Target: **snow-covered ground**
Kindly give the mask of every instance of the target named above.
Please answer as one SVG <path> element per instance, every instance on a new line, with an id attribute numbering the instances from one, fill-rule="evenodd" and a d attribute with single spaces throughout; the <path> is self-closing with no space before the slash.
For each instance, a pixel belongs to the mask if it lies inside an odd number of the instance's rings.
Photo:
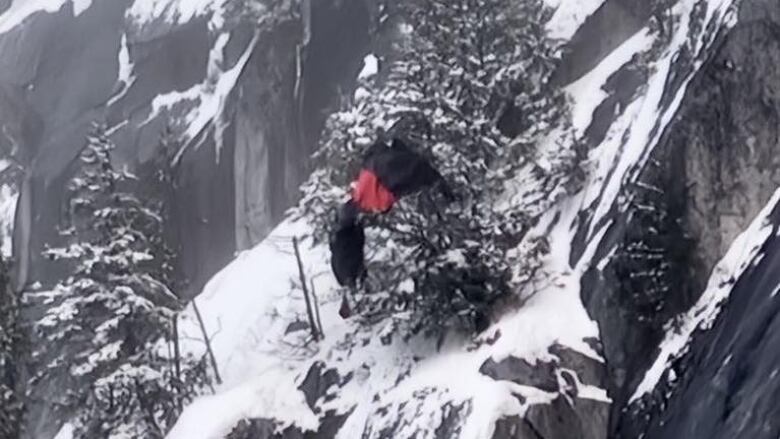
<path id="1" fill-rule="evenodd" d="M 533 362 L 554 359 L 548 348 L 557 342 L 597 359 L 601 358 L 583 339 L 598 336 L 596 325 L 588 317 L 579 299 L 579 278 L 584 266 L 571 270 L 563 265 L 523 307 L 507 316 L 484 333 L 482 339 L 499 337 L 492 345 L 474 340 L 451 339 L 437 354 L 432 341 L 414 340 L 407 343 L 397 340 L 386 346 L 380 341 L 386 329 L 362 330 L 338 317 L 339 293 L 329 272 L 326 248 L 302 244 L 302 258 L 320 299 L 325 341 L 304 346 L 307 331 L 284 334 L 290 323 L 305 320 L 303 299 L 300 289 L 293 287 L 298 276 L 291 238 L 306 233 L 306 224 L 288 222 L 280 225 L 264 243 L 245 253 L 212 280 L 196 301 L 211 332 L 213 346 L 225 383 L 217 395 L 200 399 L 187 410 L 168 438 L 217 438 L 227 434 L 238 421 L 245 418 L 272 418 L 281 422 L 280 427 L 294 425 L 305 430 L 317 428 L 317 419 L 296 387 L 312 363 L 321 361 L 338 370 L 342 376 L 359 370 L 363 374 L 340 391 L 339 397 L 325 407 L 344 413 L 357 406 L 359 410 L 349 418 L 339 437 L 358 438 L 374 405 L 373 395 L 382 394 L 382 404 L 407 401 L 414 392 L 430 386 L 440 390 L 442 397 L 425 401 L 432 407 L 421 409 L 427 413 L 433 413 L 448 402 L 459 403 L 470 400 L 483 413 L 472 415 L 464 431 L 474 433 L 466 437 L 486 437 L 495 420 L 503 415 L 522 414 L 531 405 L 550 401 L 557 395 L 510 383 L 493 381 L 478 370 L 489 357 L 498 361 L 511 355 Z M 569 221 L 561 221 L 555 228 L 550 263 L 555 266 L 568 259 Z M 202 353 L 197 323 L 191 314 L 182 322 L 182 330 L 191 338 L 190 347 Z M 584 388 L 581 393 L 593 399 L 607 401 L 605 390 Z M 430 429 L 434 420 L 421 418 L 420 423 L 407 428 Z M 572 220 L 577 211 L 576 206 L 568 206 L 566 220 Z M 408 371 L 409 377 L 396 387 L 395 382 Z M 525 396 L 526 404 L 520 404 L 513 394 Z M 350 341 L 360 340 L 356 349 Z"/>
<path id="2" fill-rule="evenodd" d="M 674 9 L 682 18 L 668 46 L 650 51 L 656 37 L 644 28 L 614 51 L 588 74 L 567 88 L 573 102 L 573 126 L 582 135 L 596 106 L 607 96 L 601 88 L 609 76 L 639 53 L 648 58 L 649 81 L 614 122 L 604 142 L 590 152 L 588 179 L 584 191 L 553 204 L 527 239 L 542 235 L 550 241 L 551 252 L 547 255 L 544 268 L 548 276 L 530 291 L 518 292 L 528 299 L 521 308 L 507 311 L 500 320 L 475 339 L 450 338 L 438 352 L 431 341 L 419 340 L 381 342 L 389 328 L 362 329 L 338 317 L 339 292 L 329 271 L 327 248 L 302 242 L 302 258 L 320 301 L 325 340 L 307 343 L 307 331 L 286 332 L 292 323 L 305 321 L 305 310 L 291 244 L 292 237 L 306 235 L 307 224 L 285 221 L 259 246 L 238 256 L 235 261 L 214 277 L 196 300 L 205 320 L 224 382 L 215 395 L 203 397 L 187 408 L 168 438 L 173 439 L 222 438 L 243 418 L 274 418 L 281 428 L 295 424 L 301 430 L 315 430 L 323 414 L 313 413 L 298 386 L 313 363 L 321 361 L 344 377 L 351 372 L 354 377 L 333 400 L 321 403 L 322 412 L 351 413 L 337 437 L 344 439 L 360 437 L 370 415 L 375 415 L 380 405 L 402 410 L 401 403 L 414 404 L 415 421 L 403 427 L 409 431 L 433 432 L 442 420 L 434 414 L 448 403 L 454 406 L 471 401 L 472 412 L 462 430 L 461 438 L 490 438 L 496 419 L 510 415 L 523 415 L 529 406 L 551 401 L 555 396 L 539 389 L 490 379 L 478 371 L 489 357 L 497 361 L 510 356 L 533 362 L 555 360 L 549 348 L 557 343 L 600 361 L 602 357 L 585 340 L 599 337 L 597 325 L 590 319 L 580 300 L 581 275 L 593 265 L 602 267 L 605 261 L 595 261 L 592 257 L 608 225 L 600 220 L 617 200 L 621 186 L 635 177 L 679 105 L 690 77 L 684 78 L 669 106 L 663 107 L 660 101 L 676 54 L 685 44 L 691 44 L 698 69 L 712 40 L 694 32 L 694 41 L 689 40 L 689 17 L 695 0 L 683 0 Z M 575 2 L 553 2 L 558 8 L 549 29 L 559 37 L 568 38 L 601 1 L 590 1 L 583 5 Z M 597 206 L 585 253 L 574 267 L 568 265 L 578 212 L 589 204 Z M 203 353 L 198 325 L 190 311 L 181 326 L 188 339 L 188 350 Z M 725 0 L 711 0 L 705 21 L 719 20 L 716 27 L 733 24 L 725 11 L 731 3 Z M 581 384 L 580 397 L 608 401 L 605 389 L 589 388 Z M 567 147 L 551 139 L 547 148 Z M 385 420 L 374 418 L 371 423 L 381 426 Z M 512 395 L 523 395 L 523 403 Z"/>

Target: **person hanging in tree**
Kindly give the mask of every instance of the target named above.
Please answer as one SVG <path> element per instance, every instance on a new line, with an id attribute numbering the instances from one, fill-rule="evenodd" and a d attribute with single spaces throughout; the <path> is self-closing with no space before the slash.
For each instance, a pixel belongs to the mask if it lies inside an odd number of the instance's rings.
<path id="1" fill-rule="evenodd" d="M 365 237 L 362 223 L 359 218 L 360 213 L 373 214 L 387 214 L 399 199 L 429 187 L 437 186 L 447 201 L 452 201 L 455 197 L 441 175 L 425 157 L 414 151 L 402 141 L 395 137 L 389 146 L 380 140 L 367 149 L 357 178 L 352 184 L 351 198 L 342 205 L 337 215 L 336 224 L 330 238 L 331 268 L 339 284 L 354 292 L 365 277 L 364 249 Z M 344 318 L 350 317 L 351 313 L 345 288 L 339 313 Z"/>

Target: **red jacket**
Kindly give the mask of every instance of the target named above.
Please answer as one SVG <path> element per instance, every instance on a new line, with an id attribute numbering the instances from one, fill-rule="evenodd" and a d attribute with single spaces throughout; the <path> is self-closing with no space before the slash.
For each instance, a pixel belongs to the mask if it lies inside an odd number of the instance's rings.
<path id="1" fill-rule="evenodd" d="M 361 211 L 373 213 L 386 213 L 392 208 L 394 203 L 400 198 L 440 182 L 440 188 L 449 199 L 451 195 L 441 176 L 424 157 L 413 151 L 406 145 L 398 139 L 394 139 L 390 147 L 379 141 L 370 147 L 363 158 L 363 165 L 353 188 L 352 199 Z"/>
<path id="2" fill-rule="evenodd" d="M 390 210 L 397 199 L 379 180 L 374 172 L 366 169 L 362 169 L 353 188 L 352 195 L 352 199 L 363 212 L 384 213 Z"/>

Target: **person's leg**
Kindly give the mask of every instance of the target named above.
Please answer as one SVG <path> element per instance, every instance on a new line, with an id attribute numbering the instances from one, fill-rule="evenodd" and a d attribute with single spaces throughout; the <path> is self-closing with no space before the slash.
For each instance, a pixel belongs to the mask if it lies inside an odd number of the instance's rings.
<path id="1" fill-rule="evenodd" d="M 341 304 L 339 310 L 339 314 L 342 319 L 346 319 L 352 316 L 352 310 L 350 305 L 348 296 L 347 292 L 353 288 L 344 287 L 342 290 L 342 299 Z"/>

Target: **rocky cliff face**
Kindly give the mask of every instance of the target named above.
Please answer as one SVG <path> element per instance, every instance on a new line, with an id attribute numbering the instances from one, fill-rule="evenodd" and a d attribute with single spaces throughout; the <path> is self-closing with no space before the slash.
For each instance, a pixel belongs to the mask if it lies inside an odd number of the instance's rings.
<path id="1" fill-rule="evenodd" d="M 658 153 L 667 167 L 674 170 L 675 186 L 686 203 L 679 217 L 683 232 L 691 244 L 686 258 L 688 270 L 680 273 L 688 298 L 705 289 L 709 271 L 776 191 L 780 178 L 776 157 L 779 146 L 780 75 L 776 67 L 780 53 L 780 6 L 776 2 L 746 1 L 741 4 L 738 13 L 739 21 L 730 32 L 720 35 L 712 56 L 694 81 Z M 634 415 L 622 417 L 618 431 L 624 437 L 641 434 L 649 438 L 673 437 L 700 438 L 732 437 L 769 438 L 778 434 L 776 403 L 778 396 L 776 357 L 768 348 L 778 336 L 773 321 L 777 311 L 775 265 L 776 251 L 774 233 L 761 247 L 761 253 L 742 276 L 733 276 L 734 287 L 717 320 L 708 331 L 698 331 L 690 343 L 690 351 L 675 361 L 665 375 L 675 383 L 660 385 L 652 397 L 631 406 Z M 778 224 L 776 208 L 768 217 L 768 224 Z"/>
<path id="2" fill-rule="evenodd" d="M 56 241 L 70 168 L 94 122 L 108 123 L 122 162 L 137 170 L 153 156 L 166 126 L 171 128 L 181 149 L 173 224 L 181 254 L 180 274 L 190 282 L 189 294 L 199 291 L 205 281 L 231 258 L 235 252 L 255 245 L 283 215 L 297 195 L 297 187 L 307 173 L 308 158 L 317 143 L 318 131 L 328 113 L 338 102 L 338 91 L 349 89 L 369 44 L 370 3 L 361 1 L 288 3 L 266 12 L 259 1 L 254 14 L 222 1 L 181 6 L 177 2 L 119 1 L 96 1 L 78 12 L 71 1 L 61 1 L 58 9 L 15 5 L 3 18 L 7 28 L 0 36 L 0 103 L 4 134 L 0 146 L 25 169 L 15 236 L 20 285 L 57 280 L 59 273 L 40 256 L 41 249 Z M 272 24 L 262 25 L 266 13 L 274 16 Z"/>
<path id="3" fill-rule="evenodd" d="M 718 371 L 732 360 L 724 353 L 717 361 L 710 357 L 714 352 L 730 351 L 731 336 L 698 336 L 690 343 L 692 352 L 673 367 L 672 380 L 678 372 L 681 382 L 659 387 L 651 401 L 628 402 L 652 361 L 665 332 L 676 329 L 657 324 L 687 310 L 706 289 L 710 273 L 737 237 L 764 207 L 777 189 L 778 171 L 774 163 L 778 142 L 777 60 L 778 40 L 777 4 L 749 0 L 738 5 L 738 22 L 730 31 L 719 30 L 710 56 L 690 85 L 675 116 L 635 184 L 623 191 L 637 201 L 611 229 L 616 235 L 602 245 L 624 249 L 641 242 L 652 246 L 669 266 L 665 268 L 664 281 L 656 283 L 636 278 L 660 267 L 649 258 L 638 264 L 630 255 L 611 259 L 605 270 L 594 270 L 586 278 L 584 296 L 592 316 L 599 321 L 610 378 L 610 395 L 614 401 L 610 424 L 613 437 L 772 437 L 778 430 L 770 421 L 775 415 L 752 405 L 755 400 L 776 400 L 775 389 L 752 387 L 749 400 L 734 399 L 734 394 L 744 390 L 743 376 L 707 373 L 708 368 Z M 745 327 L 743 336 L 760 346 L 772 337 L 770 332 L 758 333 L 749 322 L 735 323 L 731 307 L 741 308 L 740 319 L 752 319 L 744 304 L 755 302 L 756 318 L 775 309 L 757 304 L 775 288 L 745 279 L 738 282 L 719 322 Z M 772 354 L 761 360 L 732 352 L 738 367 L 752 370 L 751 361 L 774 363 Z M 727 420 L 732 410 L 761 421 L 761 428 Z M 629 80 L 617 86 L 614 93 L 631 95 L 633 76 L 622 75 Z M 690 64 L 690 54 L 681 54 L 678 69 Z M 660 230 L 664 238 L 655 241 L 649 236 L 653 230 Z M 771 259 L 771 243 L 766 243 L 766 258 Z M 763 289 L 767 295 L 756 292 L 752 288 Z M 763 260 L 758 267 L 771 262 Z M 761 279 L 771 285 L 773 280 Z"/>
<path id="4" fill-rule="evenodd" d="M 41 256 L 42 250 L 59 242 L 58 229 L 63 220 L 67 181 L 73 173 L 73 163 L 94 123 L 106 123 L 117 146 L 117 161 L 140 174 L 159 149 L 164 131 L 170 130 L 178 150 L 176 187 L 171 198 L 171 245 L 179 249 L 179 277 L 188 284 L 182 295 L 193 295 L 239 251 L 255 245 L 280 220 L 297 195 L 298 186 L 309 170 L 308 159 L 318 140 L 318 132 L 328 113 L 338 104 L 340 90 L 349 90 L 369 46 L 370 2 L 284 2 L 272 11 L 259 2 L 174 2 L 97 0 L 89 1 L 0 2 L 0 45 L 0 149 L 15 173 L 3 180 L 20 192 L 14 231 L 14 255 L 17 262 L 17 284 L 20 289 L 36 284 L 48 285 L 62 277 L 61 269 Z M 33 437 L 52 436 L 58 423 L 46 402 L 33 408 L 28 429 Z M 32 391 L 38 395 L 57 393 L 63 389 L 45 385 Z"/>

